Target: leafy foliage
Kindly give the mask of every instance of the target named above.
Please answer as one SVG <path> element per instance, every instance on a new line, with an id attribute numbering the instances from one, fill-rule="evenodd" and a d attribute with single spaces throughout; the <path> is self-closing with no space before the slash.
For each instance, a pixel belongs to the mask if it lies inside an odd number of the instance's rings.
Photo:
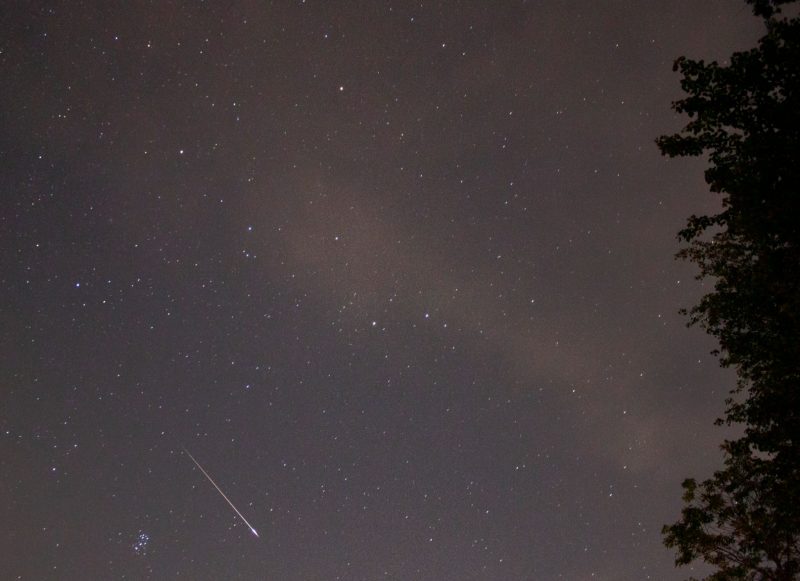
<path id="1" fill-rule="evenodd" d="M 723 447 L 726 452 L 725 467 L 709 479 L 699 484 L 693 479 L 687 479 L 683 483 L 685 505 L 680 522 L 664 528 L 665 545 L 677 549 L 677 565 L 685 565 L 701 558 L 718 569 L 706 579 L 715 581 L 742 580 L 792 580 L 800 577 L 800 562 L 798 558 L 798 526 L 796 511 L 790 510 L 790 502 L 799 502 L 797 481 L 776 478 L 769 460 L 759 459 L 755 455 L 733 449 L 737 443 L 728 442 Z"/>
<path id="2" fill-rule="evenodd" d="M 709 167 L 704 175 L 712 191 L 722 195 L 722 212 L 712 216 L 692 216 L 678 237 L 686 244 L 677 256 L 697 263 L 702 277 L 713 278 L 715 288 L 688 312 L 690 324 L 699 324 L 718 340 L 721 364 L 735 369 L 739 378 L 720 423 L 744 425 L 744 437 L 724 444 L 725 467 L 704 483 L 686 480 L 682 520 L 664 528 L 665 545 L 677 549 L 679 566 L 701 558 L 719 569 L 708 580 L 757 579 L 800 579 L 800 400 L 800 117 L 800 18 L 783 17 L 781 7 L 797 0 L 748 0 L 757 16 L 763 17 L 768 31 L 753 50 L 733 54 L 728 65 L 678 58 L 674 68 L 683 74 L 682 88 L 689 96 L 673 104 L 674 109 L 691 117 L 683 132 L 656 140 L 663 154 L 673 157 L 708 155 Z"/>

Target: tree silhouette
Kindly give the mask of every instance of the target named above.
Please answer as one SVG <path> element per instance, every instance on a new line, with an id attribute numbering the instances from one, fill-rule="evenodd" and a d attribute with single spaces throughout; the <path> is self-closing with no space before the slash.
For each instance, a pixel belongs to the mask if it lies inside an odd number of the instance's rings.
<path id="1" fill-rule="evenodd" d="M 683 74 L 681 85 L 688 96 L 672 105 L 691 119 L 682 132 L 656 140 L 662 153 L 671 157 L 708 155 L 709 167 L 704 174 L 711 190 L 722 195 L 722 211 L 713 216 L 692 216 L 678 236 L 685 244 L 677 256 L 697 263 L 701 277 L 713 278 L 715 288 L 689 311 L 689 324 L 699 324 L 718 340 L 721 365 L 735 368 L 738 378 L 719 423 L 744 425 L 744 437 L 723 443 L 725 466 L 702 484 L 690 478 L 683 483 L 685 504 L 680 521 L 663 529 L 665 545 L 676 549 L 678 566 L 702 559 L 718 569 L 707 580 L 759 579 L 784 580 L 800 578 L 800 394 L 800 157 L 800 18 L 786 16 L 780 8 L 797 0 L 748 0 L 755 14 L 763 19 L 767 30 L 755 49 L 733 54 L 728 65 L 679 58 L 673 68 Z"/>

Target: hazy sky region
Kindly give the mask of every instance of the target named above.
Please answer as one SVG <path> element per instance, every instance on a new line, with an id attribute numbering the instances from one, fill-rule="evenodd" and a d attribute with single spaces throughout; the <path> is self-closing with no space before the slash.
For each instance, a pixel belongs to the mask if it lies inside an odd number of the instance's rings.
<path id="1" fill-rule="evenodd" d="M 703 183 L 703 160 L 665 160 L 653 140 L 684 125 L 669 104 L 682 94 L 671 62 L 681 54 L 713 61 L 754 45 L 762 25 L 740 1 L 261 1 L 165 2 L 8 2 L 0 15 L 0 493 L 0 553 L 5 579 L 143 579 L 323 581 L 402 581 L 677 580 L 687 577 L 661 543 L 660 527 L 678 518 L 682 479 L 707 476 L 718 464 L 723 430 L 712 425 L 734 380 L 709 353 L 714 343 L 677 313 L 705 292 L 691 265 L 675 262 L 676 234 L 690 214 L 712 211 L 718 202 Z M 209 481 L 209 476 L 258 533 L 257 538 Z"/>

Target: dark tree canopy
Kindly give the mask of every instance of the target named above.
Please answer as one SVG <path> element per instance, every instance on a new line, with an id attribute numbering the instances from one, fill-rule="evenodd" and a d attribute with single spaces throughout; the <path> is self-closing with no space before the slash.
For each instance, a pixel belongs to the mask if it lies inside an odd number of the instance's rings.
<path id="1" fill-rule="evenodd" d="M 769 18 L 780 12 L 780 8 L 782 5 L 789 4 L 797 0 L 746 0 L 748 4 L 752 4 L 755 15 L 764 17 L 765 18 Z"/>
<path id="2" fill-rule="evenodd" d="M 728 65 L 678 58 L 674 68 L 683 74 L 682 87 L 688 96 L 672 106 L 691 120 L 681 133 L 657 139 L 662 153 L 671 157 L 708 155 L 709 165 L 705 175 L 711 190 L 722 195 L 722 210 L 713 216 L 692 216 L 678 237 L 686 244 L 678 255 L 697 263 L 702 277 L 711 277 L 715 288 L 689 311 L 690 324 L 699 324 L 719 340 L 721 364 L 735 369 L 739 379 L 720 422 L 744 425 L 744 437 L 724 443 L 725 466 L 710 479 L 699 484 L 694 479 L 685 480 L 682 520 L 664 528 L 665 544 L 677 550 L 679 566 L 701 558 L 718 569 L 708 580 L 750 579 L 800 579 L 800 386 L 800 18 L 784 16 L 781 5 L 796 4 L 796 0 L 747 0 L 756 15 L 763 18 L 768 32 L 753 50 L 733 54 Z"/>

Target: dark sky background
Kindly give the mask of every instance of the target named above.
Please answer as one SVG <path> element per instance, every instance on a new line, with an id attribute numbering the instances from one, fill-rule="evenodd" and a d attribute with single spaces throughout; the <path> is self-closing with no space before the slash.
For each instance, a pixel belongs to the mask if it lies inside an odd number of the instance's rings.
<path id="1" fill-rule="evenodd" d="M 723 431 L 713 425 L 733 380 L 708 353 L 715 344 L 676 313 L 704 293 L 692 266 L 672 260 L 685 217 L 717 207 L 702 179 L 702 160 L 665 160 L 652 141 L 685 123 L 668 106 L 681 95 L 671 61 L 681 54 L 716 60 L 755 44 L 761 24 L 742 1 L 284 2 L 6 2 L 0 39 L 0 288 L 0 560 L 7 579 L 376 580 L 462 581 L 679 579 L 659 529 L 679 516 L 681 479 L 706 476 L 718 463 Z M 181 448 L 185 446 L 260 534 L 256 539 Z"/>

